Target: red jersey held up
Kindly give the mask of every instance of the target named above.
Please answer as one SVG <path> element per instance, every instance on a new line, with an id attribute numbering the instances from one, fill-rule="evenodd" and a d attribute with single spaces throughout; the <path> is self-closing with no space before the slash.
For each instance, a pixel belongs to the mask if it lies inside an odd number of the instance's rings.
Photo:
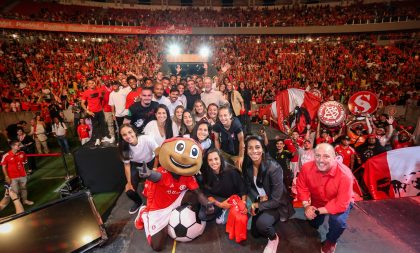
<path id="1" fill-rule="evenodd" d="M 294 141 L 291 139 L 286 139 L 284 142 L 285 145 L 288 150 L 293 153 L 297 151 L 296 146 L 295 148 Z M 296 140 L 297 145 L 300 147 L 302 147 L 304 142 L 304 139 L 300 137 Z M 299 156 L 297 152 L 296 155 L 294 155 L 290 161 L 291 162 L 298 162 L 298 160 Z"/>

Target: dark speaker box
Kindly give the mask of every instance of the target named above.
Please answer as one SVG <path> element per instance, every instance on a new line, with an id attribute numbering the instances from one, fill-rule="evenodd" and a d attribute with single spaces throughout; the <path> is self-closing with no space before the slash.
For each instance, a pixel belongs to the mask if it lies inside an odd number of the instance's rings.
<path id="1" fill-rule="evenodd" d="M 105 192 L 122 192 L 126 183 L 123 164 L 119 157 L 118 148 L 116 147 L 104 147 L 94 148 L 84 145 L 75 152 L 74 156 L 77 173 L 82 179 L 83 183 L 93 194 Z"/>

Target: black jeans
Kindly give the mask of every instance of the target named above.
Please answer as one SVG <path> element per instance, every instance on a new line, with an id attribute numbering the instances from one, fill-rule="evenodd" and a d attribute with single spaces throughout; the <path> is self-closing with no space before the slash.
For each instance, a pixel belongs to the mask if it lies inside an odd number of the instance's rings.
<path id="1" fill-rule="evenodd" d="M 104 137 L 109 136 L 108 129 L 105 121 L 105 117 L 103 111 L 100 111 L 93 114 L 95 115 L 91 118 L 92 122 L 92 140 L 101 139 Z"/>
<path id="2" fill-rule="evenodd" d="M 275 226 L 275 224 L 279 221 L 280 217 L 280 212 L 276 209 L 268 209 L 270 210 L 265 210 L 260 212 L 255 216 L 252 217 L 251 232 L 254 237 L 257 237 L 262 236 L 270 239 L 274 239 L 276 235 Z"/>

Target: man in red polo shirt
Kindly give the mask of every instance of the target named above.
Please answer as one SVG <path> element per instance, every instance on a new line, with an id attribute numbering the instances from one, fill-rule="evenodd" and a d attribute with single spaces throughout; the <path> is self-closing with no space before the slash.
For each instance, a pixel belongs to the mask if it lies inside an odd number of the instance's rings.
<path id="1" fill-rule="evenodd" d="M 106 136 L 108 136 L 108 131 L 102 106 L 102 100 L 104 96 L 105 91 L 101 87 L 97 87 L 95 80 L 92 78 L 88 78 L 87 82 L 88 88 L 82 95 L 82 100 L 81 105 L 87 114 L 92 117 L 92 140 L 95 140 L 95 146 L 99 146 L 101 144 L 101 140 L 109 142 L 112 140 Z"/>
<path id="2" fill-rule="evenodd" d="M 342 163 L 337 161 L 336 158 L 334 147 L 326 143 L 321 143 L 315 149 L 315 161 L 309 162 L 303 165 L 297 180 L 297 186 L 298 198 L 303 204 L 305 216 L 309 219 L 312 226 L 317 229 L 323 224 L 326 215 L 329 215 L 329 230 L 326 236 L 326 240 L 322 244 L 321 252 L 326 253 L 333 253 L 336 247 L 337 241 L 347 226 L 347 220 L 354 201 L 353 198 L 353 176 L 349 168 Z"/>
<path id="3" fill-rule="evenodd" d="M 26 189 L 27 177 L 24 165 L 27 162 L 25 153 L 22 151 L 20 151 L 20 147 L 22 144 L 18 141 L 12 141 L 10 145 L 11 150 L 4 155 L 1 162 L 3 168 L 2 168 L 5 178 L 6 183 L 10 185 L 12 190 L 16 193 L 20 194 L 21 199 L 23 204 L 29 205 L 33 205 L 35 203 L 28 200 L 27 197 L 27 187 Z"/>

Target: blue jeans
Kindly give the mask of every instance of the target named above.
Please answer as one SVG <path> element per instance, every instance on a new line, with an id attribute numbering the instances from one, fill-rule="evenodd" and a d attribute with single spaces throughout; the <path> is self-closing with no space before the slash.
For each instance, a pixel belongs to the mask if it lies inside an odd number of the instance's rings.
<path id="1" fill-rule="evenodd" d="M 336 243 L 338 239 L 347 227 L 347 221 L 350 211 L 353 207 L 353 203 L 350 203 L 349 207 L 342 213 L 340 213 L 333 215 L 329 214 L 329 228 L 328 232 L 326 236 L 327 240 L 333 243 Z M 322 215 L 318 215 L 315 219 L 310 221 L 311 226 L 317 229 L 323 224 L 326 215 L 324 214 Z"/>
<path id="2" fill-rule="evenodd" d="M 70 153 L 70 150 L 68 142 L 65 136 L 56 136 L 58 143 L 60 146 L 63 152 L 67 154 L 68 153 Z"/>

